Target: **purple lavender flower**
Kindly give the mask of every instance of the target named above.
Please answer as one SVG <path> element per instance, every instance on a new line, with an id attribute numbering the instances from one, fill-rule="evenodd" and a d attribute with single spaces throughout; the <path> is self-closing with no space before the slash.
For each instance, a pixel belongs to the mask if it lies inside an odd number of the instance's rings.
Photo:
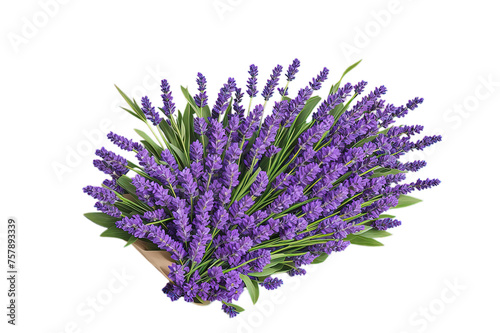
<path id="1" fill-rule="evenodd" d="M 102 212 L 113 217 L 119 218 L 121 215 L 121 211 L 117 208 L 114 206 L 110 205 L 106 203 L 96 202 L 94 206 L 97 210 Z"/>
<path id="2" fill-rule="evenodd" d="M 163 293 L 167 295 L 172 301 L 175 301 L 182 297 L 182 294 L 177 291 L 174 284 L 170 282 L 168 282 L 166 286 L 162 289 Z"/>
<path id="3" fill-rule="evenodd" d="M 255 106 L 253 111 L 250 114 L 244 121 L 240 128 L 240 131 L 242 139 L 249 139 L 257 129 L 264 110 L 263 106 L 259 104 Z"/>
<path id="4" fill-rule="evenodd" d="M 211 119 L 211 128 L 209 136 L 208 152 L 212 154 L 222 155 L 224 149 L 227 143 L 228 139 L 223 128 L 223 124 L 214 119 Z"/>
<path id="5" fill-rule="evenodd" d="M 222 306 L 222 310 L 229 315 L 230 318 L 232 318 L 238 315 L 239 314 L 234 307 L 224 304 Z"/>
<path id="6" fill-rule="evenodd" d="M 294 80 L 295 79 L 295 75 L 298 73 L 298 69 L 300 66 L 300 62 L 298 59 L 294 59 L 292 63 L 292 64 L 289 65 L 287 72 L 285 75 L 287 79 L 288 82 L 290 82 Z"/>
<path id="7" fill-rule="evenodd" d="M 293 277 L 294 276 L 299 276 L 304 275 L 306 274 L 306 270 L 302 268 L 296 268 L 289 271 L 288 272 L 289 275 Z"/>
<path id="8" fill-rule="evenodd" d="M 265 156 L 269 158 L 270 158 L 279 153 L 279 152 L 283 149 L 275 146 L 276 145 L 271 145 L 266 149 Z"/>
<path id="9" fill-rule="evenodd" d="M 194 96 L 194 100 L 196 104 L 199 108 L 204 108 L 207 104 L 208 97 L 206 91 L 206 85 L 207 81 L 205 77 L 200 73 L 197 74 L 197 79 L 196 81 L 198 85 L 199 94 L 198 94 Z"/>
<path id="10" fill-rule="evenodd" d="M 84 193 L 86 193 L 95 199 L 103 203 L 114 204 L 117 200 L 117 196 L 111 191 L 107 189 L 99 187 L 89 186 L 85 186 L 87 187 L 83 188 Z"/>
<path id="11" fill-rule="evenodd" d="M 123 219 L 116 222 L 116 226 L 121 229 L 138 238 L 144 238 L 148 231 L 147 227 L 143 224 L 142 220 L 139 215 L 135 215 L 130 218 L 126 217 L 123 218 Z"/>
<path id="12" fill-rule="evenodd" d="M 264 171 L 260 171 L 256 178 L 254 183 L 251 185 L 250 190 L 250 195 L 256 197 L 260 196 L 264 191 L 266 188 L 268 184 L 268 180 L 267 173 Z"/>
<path id="13" fill-rule="evenodd" d="M 183 247 L 181 243 L 175 241 L 168 235 L 165 232 L 161 227 L 154 225 L 149 225 L 148 228 L 149 233 L 148 238 L 160 248 L 169 252 L 174 260 L 182 260 L 186 256 L 186 252 Z"/>
<path id="14" fill-rule="evenodd" d="M 373 227 L 377 229 L 378 230 L 387 230 L 387 229 L 396 227 L 401 225 L 401 221 L 394 219 L 389 218 L 385 218 L 383 219 L 377 220 L 373 223 Z"/>
<path id="15" fill-rule="evenodd" d="M 267 277 L 260 285 L 264 287 L 265 289 L 270 290 L 274 290 L 278 288 L 283 284 L 283 280 L 282 280 L 278 278 Z"/>
<path id="16" fill-rule="evenodd" d="M 180 182 L 183 187 L 183 192 L 185 193 L 186 199 L 191 199 L 197 196 L 198 194 L 198 186 L 194 179 L 190 169 L 186 168 L 180 172 L 179 176 L 181 180 Z"/>
<path id="17" fill-rule="evenodd" d="M 154 126 L 158 125 L 161 121 L 161 119 L 158 112 L 156 112 L 154 107 L 152 105 L 147 96 L 144 96 L 141 100 L 142 106 L 141 110 L 144 114 L 148 120 L 152 122 Z"/>
<path id="18" fill-rule="evenodd" d="M 124 150 L 129 151 L 136 150 L 136 151 L 141 149 L 142 147 L 137 143 L 124 137 L 119 135 L 112 132 L 111 132 L 109 133 L 108 133 L 107 137 L 111 142 L 119 147 Z"/>
<path id="19" fill-rule="evenodd" d="M 161 95 L 163 102 L 163 108 L 161 109 L 166 116 L 169 117 L 175 113 L 175 104 L 173 101 L 172 92 L 171 94 L 170 86 L 167 80 L 166 81 L 165 79 L 161 81 L 161 87 L 162 95 Z"/>
<path id="20" fill-rule="evenodd" d="M 190 147 L 190 157 L 193 162 L 197 163 L 202 162 L 203 158 L 203 145 L 197 140 L 193 142 Z"/>
<path id="21" fill-rule="evenodd" d="M 164 209 L 163 208 L 155 210 L 145 212 L 143 217 L 149 222 L 155 222 L 163 220 L 167 218 L 167 216 Z"/>
<path id="22" fill-rule="evenodd" d="M 313 114 L 313 118 L 317 121 L 322 121 L 325 117 L 330 111 L 335 109 L 335 107 L 344 102 L 351 92 L 353 88 L 351 84 L 347 83 L 344 87 L 340 88 L 337 92 L 333 94 L 328 96 L 318 108 L 317 112 Z"/>
<path id="23" fill-rule="evenodd" d="M 103 146 L 103 148 L 96 150 L 96 155 L 102 158 L 102 160 L 94 160 L 94 166 L 104 173 L 114 175 L 118 177 L 127 173 L 128 171 L 127 165 L 128 163 L 126 159 L 112 152 L 107 150 Z"/>
<path id="24" fill-rule="evenodd" d="M 329 70 L 325 67 L 317 76 L 317 77 L 312 79 L 312 82 L 309 83 L 311 89 L 315 90 L 319 90 L 321 87 L 323 82 L 326 81 L 327 78 L 329 73 Z"/>
<path id="25" fill-rule="evenodd" d="M 233 103 L 233 109 L 235 113 L 238 117 L 236 118 L 237 119 L 237 123 L 239 126 L 239 123 L 244 117 L 245 110 L 242 105 L 241 105 L 244 94 L 241 88 L 236 88 L 235 91 L 235 97 Z"/>
<path id="26" fill-rule="evenodd" d="M 212 109 L 212 118 L 218 121 L 220 115 L 225 112 L 228 106 L 228 102 L 230 98 L 232 93 L 236 90 L 236 83 L 233 78 L 229 78 L 226 84 L 221 88 L 214 106 Z"/>
<path id="27" fill-rule="evenodd" d="M 250 67 L 249 74 L 250 76 L 247 82 L 247 93 L 251 98 L 256 97 L 258 93 L 257 86 L 258 67 L 252 64 Z"/>
<path id="28" fill-rule="evenodd" d="M 180 241 L 184 242 L 188 242 L 191 238 L 191 234 L 192 226 L 189 220 L 188 213 L 189 215 L 190 210 L 185 199 L 175 198 L 173 202 L 174 210 L 173 208 L 172 214 L 174 218 L 173 222 L 176 227 L 176 234 Z"/>
<path id="29" fill-rule="evenodd" d="M 281 65 L 277 65 L 273 70 L 269 80 L 267 80 L 267 83 L 262 92 L 262 96 L 263 96 L 265 101 L 268 101 L 272 96 L 277 85 L 278 85 L 279 79 L 280 76 L 283 68 Z"/>
<path id="30" fill-rule="evenodd" d="M 194 118 L 194 132 L 199 135 L 203 135 L 207 132 L 208 126 L 207 122 L 206 122 L 205 118 Z"/>

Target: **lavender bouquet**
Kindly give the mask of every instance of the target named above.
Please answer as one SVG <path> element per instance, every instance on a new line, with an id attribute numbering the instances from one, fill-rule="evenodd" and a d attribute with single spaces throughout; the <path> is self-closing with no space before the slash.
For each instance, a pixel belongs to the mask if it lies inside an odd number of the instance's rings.
<path id="1" fill-rule="evenodd" d="M 173 302 L 183 297 L 186 302 L 204 303 L 220 301 L 225 312 L 232 318 L 244 309 L 232 303 L 247 289 L 254 304 L 259 296 L 259 285 L 271 291 L 284 283 L 275 274 L 284 273 L 293 276 L 306 274 L 304 266 L 323 262 L 331 253 L 345 250 L 349 245 L 380 246 L 379 238 L 391 235 L 386 230 L 402 224 L 392 215 L 383 214 L 389 209 L 408 206 L 421 201 L 408 195 L 411 191 L 425 189 L 440 184 L 436 178 L 403 183 L 408 172 L 415 172 L 426 165 L 426 161 L 400 162 L 400 157 L 411 150 L 421 150 L 441 140 L 441 136 L 426 136 L 419 140 L 411 140 L 412 136 L 421 132 L 422 126 L 395 125 L 395 119 L 403 117 L 422 103 L 423 98 L 416 98 L 401 106 L 386 103 L 382 98 L 387 90 L 383 85 L 360 98 L 367 85 L 366 81 L 340 86 L 342 78 L 360 62 L 348 68 L 339 82 L 331 86 L 328 95 L 324 100 L 314 95 L 326 82 L 329 72 L 326 67 L 292 98 L 289 94 L 289 86 L 298 72 L 300 63 L 296 58 L 286 71 L 284 84 L 278 88 L 283 66 L 275 66 L 261 93 L 263 104 L 254 103 L 258 95 L 258 67 L 251 64 L 245 92 L 231 77 L 222 87 L 213 106 L 209 109 L 205 78 L 200 72 L 197 78 L 198 92 L 193 98 L 186 88 L 180 87 L 187 101 L 184 112 L 176 109 L 167 79 L 161 82 L 163 107 L 155 108 L 147 97 L 143 97 L 140 105 L 118 89 L 129 106 L 126 111 L 147 125 L 153 137 L 140 130 L 136 130 L 143 140 L 136 142 L 111 132 L 108 139 L 125 151 L 132 152 L 139 162 L 131 161 L 104 148 L 96 151 L 95 167 L 109 176 L 99 187 L 87 186 L 83 191 L 97 200 L 95 207 L 101 212 L 85 214 L 87 218 L 108 229 L 101 235 L 123 239 L 129 245 L 140 239 L 156 249 L 169 252 L 172 259 L 164 292 Z"/>

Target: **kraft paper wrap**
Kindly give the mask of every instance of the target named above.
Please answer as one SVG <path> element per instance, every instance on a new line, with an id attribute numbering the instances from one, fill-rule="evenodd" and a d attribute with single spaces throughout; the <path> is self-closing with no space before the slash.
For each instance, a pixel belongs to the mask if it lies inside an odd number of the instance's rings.
<path id="1" fill-rule="evenodd" d="M 171 258 L 170 254 L 166 251 L 162 250 L 148 250 L 148 243 L 141 240 L 136 240 L 133 245 L 152 265 L 170 281 L 172 281 L 167 277 L 170 272 L 169 266 L 175 262 Z"/>
<path id="2" fill-rule="evenodd" d="M 141 240 L 136 240 L 133 245 L 152 265 L 170 281 L 172 281 L 167 277 L 170 271 L 169 266 L 174 262 L 171 258 L 170 254 L 166 251 L 162 250 L 154 250 L 148 249 L 148 243 Z M 207 305 L 211 302 L 204 302 L 200 300 L 195 299 L 194 304 L 199 305 Z"/>

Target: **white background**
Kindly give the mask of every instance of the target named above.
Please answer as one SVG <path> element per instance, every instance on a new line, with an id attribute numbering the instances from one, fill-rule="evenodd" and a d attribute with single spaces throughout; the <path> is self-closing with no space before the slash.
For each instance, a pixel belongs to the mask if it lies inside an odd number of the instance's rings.
<path id="1" fill-rule="evenodd" d="M 1 37 L 1 193 L 1 258 L 5 258 L 6 219 L 12 215 L 19 221 L 19 292 L 18 327 L 8 326 L 8 332 L 221 332 L 253 332 L 300 331 L 409 333 L 418 332 L 497 332 L 500 293 L 498 264 L 500 225 L 497 211 L 499 179 L 497 167 L 500 83 L 498 34 L 500 26 L 495 2 L 487 0 L 465 1 L 400 0 L 330 1 L 199 0 L 195 1 L 71 1 L 2 1 L 0 7 Z M 336 81 L 346 66 L 363 57 L 362 63 L 345 81 L 369 80 L 370 88 L 383 84 L 390 89 L 386 99 L 398 105 L 415 96 L 425 97 L 425 103 L 404 121 L 426 125 L 426 134 L 442 133 L 444 140 L 425 153 L 410 157 L 427 159 L 429 165 L 419 173 L 420 177 L 439 177 L 443 182 L 438 188 L 415 194 L 425 202 L 396 212 L 403 223 L 381 248 L 351 247 L 314 268 L 303 278 L 285 278 L 285 285 L 276 292 L 263 291 L 258 306 L 252 306 L 247 294 L 239 302 L 248 310 L 235 319 L 229 319 L 216 304 L 204 308 L 180 301 L 173 303 L 160 292 L 166 280 L 131 247 L 124 249 L 120 240 L 99 238 L 102 229 L 85 219 L 81 214 L 93 210 L 93 200 L 82 193 L 82 186 L 99 183 L 104 177 L 92 167 L 93 151 L 101 146 L 112 147 L 103 137 L 110 129 L 134 137 L 132 129 L 141 125 L 117 107 L 122 104 L 113 84 L 139 99 L 146 92 L 158 103 L 160 78 L 169 78 L 177 105 L 186 105 L 178 88 L 182 84 L 194 90 L 197 71 L 206 74 L 212 103 L 221 84 L 232 75 L 242 87 L 250 63 L 259 65 L 261 84 L 278 62 L 286 66 L 297 56 L 303 64 L 291 91 L 305 85 L 325 65 L 332 71 L 328 85 Z M 6 326 L 6 280 L 1 278 L 1 327 Z M 96 309 L 89 306 L 97 298 Z"/>

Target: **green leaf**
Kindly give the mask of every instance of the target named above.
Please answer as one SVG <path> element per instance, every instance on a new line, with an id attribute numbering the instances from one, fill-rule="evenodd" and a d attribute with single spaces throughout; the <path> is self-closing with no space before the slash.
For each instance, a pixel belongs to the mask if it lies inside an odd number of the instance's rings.
<path id="1" fill-rule="evenodd" d="M 189 165 L 187 158 L 183 152 L 180 149 L 173 145 L 167 144 L 168 148 L 176 155 L 178 156 L 178 162 L 180 161 L 179 165 L 180 164 L 185 167 Z"/>
<path id="2" fill-rule="evenodd" d="M 121 240 L 128 241 L 130 238 L 130 234 L 122 230 L 115 227 L 110 227 L 102 233 L 101 234 L 100 236 L 103 237 L 109 237 L 123 239 Z"/>
<path id="3" fill-rule="evenodd" d="M 246 287 L 250 295 L 251 299 L 254 305 L 257 301 L 259 296 L 259 291 L 258 284 L 254 284 L 252 280 L 246 275 L 242 274 L 240 274 L 240 277 L 245 284 Z"/>
<path id="4" fill-rule="evenodd" d="M 134 236 L 130 236 L 130 237 L 125 245 L 125 247 L 126 247 L 132 244 L 139 239 Z"/>
<path id="5" fill-rule="evenodd" d="M 159 158 L 160 157 L 163 150 L 160 146 L 145 133 L 142 131 L 138 129 L 135 129 L 135 132 L 141 136 L 153 149 L 153 151 L 150 151 L 150 153 Z"/>
<path id="6" fill-rule="evenodd" d="M 120 95 L 124 98 L 127 103 L 132 109 L 135 112 L 139 119 L 140 119 L 145 122 L 147 121 L 147 120 L 144 114 L 140 108 L 135 101 L 136 100 L 131 100 L 126 94 L 115 85 L 116 89 L 119 91 Z"/>
<path id="7" fill-rule="evenodd" d="M 243 195 L 248 189 L 255 180 L 258 174 L 259 174 L 261 170 L 260 166 L 254 173 L 248 180 L 248 181 L 240 183 L 236 190 L 236 194 L 234 200 L 232 201 L 239 200 L 243 197 Z"/>
<path id="8" fill-rule="evenodd" d="M 263 277 L 271 275 L 283 268 L 283 265 L 281 264 L 277 264 L 277 265 L 270 267 L 266 266 L 262 272 L 257 272 L 249 273 L 248 275 L 255 277 Z"/>
<path id="9" fill-rule="evenodd" d="M 119 108 L 121 108 L 133 116 L 142 121 L 144 120 L 140 117 L 134 112 L 126 108 L 122 107 Z"/>
<path id="10" fill-rule="evenodd" d="M 161 130 L 165 135 L 166 139 L 167 137 L 168 142 L 177 146 L 180 147 L 180 142 L 178 138 L 176 133 L 173 131 L 171 126 L 163 119 L 160 123 L 159 126 Z"/>
<path id="11" fill-rule="evenodd" d="M 202 109 L 202 116 L 206 119 L 211 116 L 211 111 L 209 107 L 208 106 L 204 106 Z"/>
<path id="12" fill-rule="evenodd" d="M 296 128 L 297 128 L 307 121 L 307 119 L 312 112 L 316 106 L 321 100 L 322 99 L 318 96 L 314 96 L 309 99 L 306 103 L 304 107 L 299 114 L 294 122 L 293 126 L 291 127 Z"/>
<path id="13" fill-rule="evenodd" d="M 386 231 L 374 229 L 371 229 L 363 233 L 363 237 L 372 238 L 381 238 L 391 236 L 392 234 Z"/>
<path id="14" fill-rule="evenodd" d="M 188 89 L 181 86 L 181 90 L 185 97 L 188 102 L 188 104 L 192 107 L 194 111 L 198 116 L 199 117 L 203 117 L 202 110 L 200 110 L 196 104 L 193 98 L 189 92 Z"/>
<path id="15" fill-rule="evenodd" d="M 385 168 L 380 168 L 375 170 L 372 176 L 369 178 L 374 178 L 382 176 L 384 176 L 392 174 L 407 173 L 407 171 L 402 171 L 397 169 Z"/>
<path id="16" fill-rule="evenodd" d="M 113 205 L 119 209 L 122 213 L 128 213 L 128 214 L 132 212 L 134 208 L 124 202 L 115 202 Z"/>
<path id="17" fill-rule="evenodd" d="M 383 246 L 383 244 L 371 238 L 365 238 L 367 237 L 352 235 L 353 234 L 346 236 L 346 240 L 348 240 L 353 244 L 365 246 Z"/>
<path id="18" fill-rule="evenodd" d="M 116 218 L 100 212 L 90 212 L 90 213 L 83 214 L 86 218 L 100 226 L 108 228 L 115 225 L 115 222 L 119 220 L 119 218 Z"/>
<path id="19" fill-rule="evenodd" d="M 186 130 L 186 139 L 185 143 L 186 151 L 190 152 L 190 146 L 193 141 L 195 141 L 194 138 L 194 119 L 193 115 L 194 111 L 192 107 L 188 107 L 183 116 L 183 118 L 184 126 Z"/>
<path id="20" fill-rule="evenodd" d="M 231 96 L 231 98 L 225 111 L 224 110 L 224 115 L 222 123 L 223 123 L 224 128 L 226 128 L 228 124 L 229 116 L 230 115 L 232 110 L 233 99 Z"/>
<path id="21" fill-rule="evenodd" d="M 347 68 L 342 75 L 339 81 L 334 85 L 333 84 L 330 90 L 329 95 L 331 95 L 337 91 L 340 85 L 342 80 L 346 74 L 347 74 L 359 64 L 362 60 L 359 60 L 359 61 L 352 65 Z"/>
<path id="22" fill-rule="evenodd" d="M 117 180 L 117 184 L 124 189 L 130 194 L 136 194 L 136 190 L 135 186 L 131 183 L 131 178 L 125 175 L 123 175 Z"/>
<path id="23" fill-rule="evenodd" d="M 225 304 L 228 306 L 230 306 L 234 308 L 235 310 L 236 311 L 240 313 L 241 312 L 245 311 L 245 309 L 237 305 L 232 303 L 228 303 L 224 301 L 221 302 Z"/>
<path id="24" fill-rule="evenodd" d="M 329 255 L 325 253 L 322 253 L 322 254 L 318 256 L 318 257 L 313 260 L 312 264 L 318 264 L 323 262 L 327 259 Z"/>
<path id="25" fill-rule="evenodd" d="M 413 205 L 422 201 L 423 200 L 419 199 L 406 195 L 400 195 L 398 199 L 398 205 L 390 209 L 394 209 L 406 207 Z"/>
<path id="26" fill-rule="evenodd" d="M 271 266 L 284 262 L 286 257 L 284 255 L 283 257 L 271 258 L 271 260 L 269 264 Z"/>

